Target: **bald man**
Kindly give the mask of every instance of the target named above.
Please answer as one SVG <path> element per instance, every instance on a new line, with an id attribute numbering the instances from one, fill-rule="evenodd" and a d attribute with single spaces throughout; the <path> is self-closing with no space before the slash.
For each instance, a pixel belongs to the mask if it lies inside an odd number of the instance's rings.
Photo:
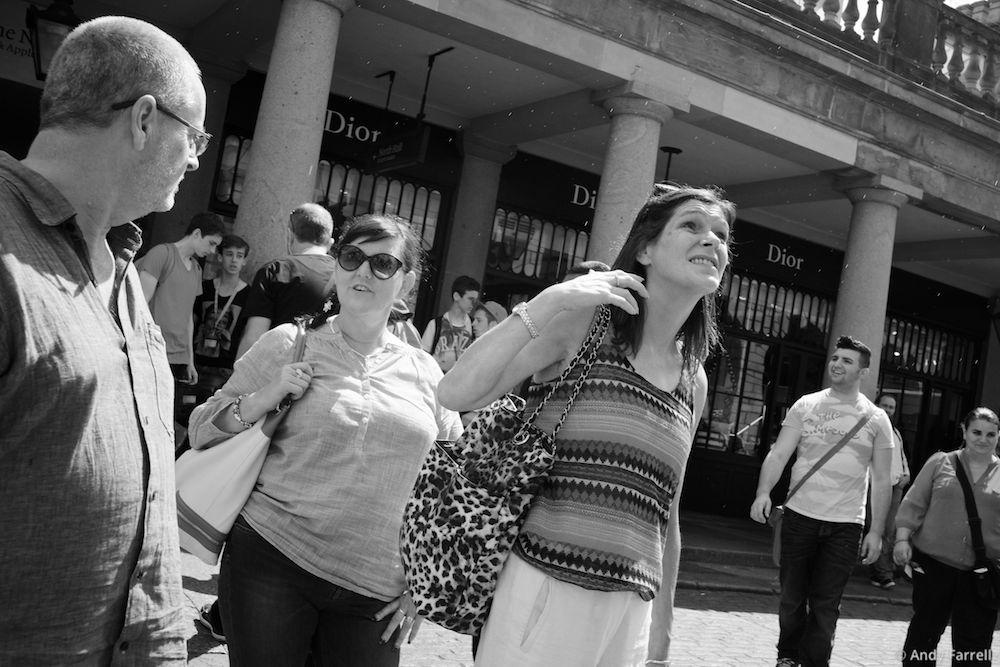
<path id="1" fill-rule="evenodd" d="M 154 211 L 169 211 L 184 175 L 197 167 L 210 135 L 204 132 L 205 94 L 196 62 L 175 39 L 150 24 L 124 17 L 104 17 L 82 24 L 69 35 L 53 59 L 40 102 L 40 129 L 23 162 L 0 152 L 0 414 L 0 664 L 136 665 L 186 663 L 185 629 L 173 481 L 172 378 L 159 328 L 153 323 L 132 258 L 141 244 L 141 232 L 131 221 Z"/>

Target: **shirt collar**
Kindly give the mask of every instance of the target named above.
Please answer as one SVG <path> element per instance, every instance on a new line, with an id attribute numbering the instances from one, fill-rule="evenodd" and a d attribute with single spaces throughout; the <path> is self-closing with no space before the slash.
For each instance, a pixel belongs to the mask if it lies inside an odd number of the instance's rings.
<path id="1" fill-rule="evenodd" d="M 78 229 L 75 218 L 75 211 L 69 201 L 48 181 L 41 175 L 22 164 L 7 153 L 0 150 L 0 180 L 9 183 L 24 199 L 41 225 L 53 227 L 67 224 L 78 234 Z M 131 260 L 142 244 L 142 234 L 140 228 L 131 221 L 112 228 L 106 237 L 110 248 L 116 258 Z"/>
<path id="2" fill-rule="evenodd" d="M 339 314 L 329 319 L 327 323 L 334 335 L 334 339 L 337 345 L 343 350 L 358 356 L 365 356 L 360 353 L 349 345 L 343 334 L 337 321 L 340 316 Z M 380 348 L 376 348 L 368 357 L 376 357 L 387 352 L 394 352 L 406 347 L 406 344 L 401 341 L 395 336 L 387 330 L 388 336 L 384 339 L 384 343 Z"/>

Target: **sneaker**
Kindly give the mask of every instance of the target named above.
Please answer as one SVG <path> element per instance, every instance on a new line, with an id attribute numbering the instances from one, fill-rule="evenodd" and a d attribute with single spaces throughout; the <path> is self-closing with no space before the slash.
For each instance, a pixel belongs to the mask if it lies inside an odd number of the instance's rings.
<path id="1" fill-rule="evenodd" d="M 778 658 L 777 662 L 775 667 L 799 667 L 799 663 L 797 660 L 790 658 Z"/>
<path id="2" fill-rule="evenodd" d="M 222 631 L 221 619 L 219 617 L 217 603 L 212 604 L 207 604 L 200 610 L 197 621 L 206 628 L 211 636 L 218 641 L 224 643 L 226 642 L 226 638 Z"/>
<path id="3" fill-rule="evenodd" d="M 894 580 L 890 578 L 871 578 L 870 581 L 871 585 L 886 590 L 893 588 L 896 585 Z"/>

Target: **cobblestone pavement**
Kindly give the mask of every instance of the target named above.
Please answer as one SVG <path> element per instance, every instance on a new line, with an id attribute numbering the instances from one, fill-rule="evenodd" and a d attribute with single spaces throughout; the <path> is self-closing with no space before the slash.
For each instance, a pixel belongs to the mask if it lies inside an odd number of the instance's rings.
<path id="1" fill-rule="evenodd" d="M 728 591 L 706 591 L 679 589 L 676 596 L 675 637 L 672 658 L 675 667 L 701 666 L 722 667 L 770 666 L 774 664 L 778 630 L 777 615 L 778 596 Z M 844 601 L 832 662 L 833 667 L 885 667 L 899 665 L 899 653 L 905 636 L 910 610 L 907 606 L 856 601 Z M 225 646 L 218 643 L 194 620 L 200 607 L 215 598 L 216 570 L 185 554 L 183 560 L 184 582 L 191 622 L 188 659 L 193 667 L 222 667 L 229 664 Z M 472 667 L 469 638 L 425 623 L 416 641 L 402 650 L 401 667 Z M 950 656 L 950 637 L 947 631 L 939 647 L 939 655 Z M 1000 656 L 1000 638 L 998 634 L 992 649 Z M 950 660 L 942 659 L 940 665 L 950 664 Z"/>

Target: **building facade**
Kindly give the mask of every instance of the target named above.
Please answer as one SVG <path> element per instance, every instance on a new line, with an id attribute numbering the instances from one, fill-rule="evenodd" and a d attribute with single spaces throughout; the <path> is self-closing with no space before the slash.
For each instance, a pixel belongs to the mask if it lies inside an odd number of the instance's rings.
<path id="1" fill-rule="evenodd" d="M 739 209 L 732 277 L 720 292 L 725 348 L 709 362 L 710 394 L 696 437 L 684 496 L 690 508 L 745 515 L 759 467 L 791 401 L 822 386 L 830 342 L 843 333 L 857 335 L 878 351 L 864 392 L 889 389 L 900 397 L 899 421 L 912 459 L 918 465 L 934 450 L 954 447 L 959 418 L 978 403 L 1000 407 L 1000 340 L 992 310 L 1000 290 L 1000 126 L 997 100 L 1000 1 L 982 0 L 956 11 L 939 0 L 832 0 L 612 0 L 600 3 L 553 0 L 290 0 L 246 6 L 236 0 L 206 0 L 195 12 L 178 4 L 80 0 L 73 5 L 82 19 L 114 11 L 150 20 L 177 36 L 200 61 L 208 96 L 207 130 L 216 136 L 197 173 L 186 178 L 174 210 L 142 221 L 151 244 L 177 239 L 193 213 L 207 209 L 221 213 L 251 244 L 253 266 L 284 252 L 287 212 L 303 201 L 321 202 L 340 219 L 372 210 L 400 214 L 419 230 L 429 260 L 411 304 L 421 325 L 448 302 L 450 281 L 463 273 L 482 279 L 486 297 L 510 306 L 561 278 L 569 266 L 585 257 L 610 261 L 651 186 L 669 167 L 672 181 L 721 185 Z M 0 5 L 0 88 L 8 121 L 0 131 L 0 149 L 22 156 L 35 129 L 38 92 L 24 38 L 25 0 L 8 0 Z"/>

